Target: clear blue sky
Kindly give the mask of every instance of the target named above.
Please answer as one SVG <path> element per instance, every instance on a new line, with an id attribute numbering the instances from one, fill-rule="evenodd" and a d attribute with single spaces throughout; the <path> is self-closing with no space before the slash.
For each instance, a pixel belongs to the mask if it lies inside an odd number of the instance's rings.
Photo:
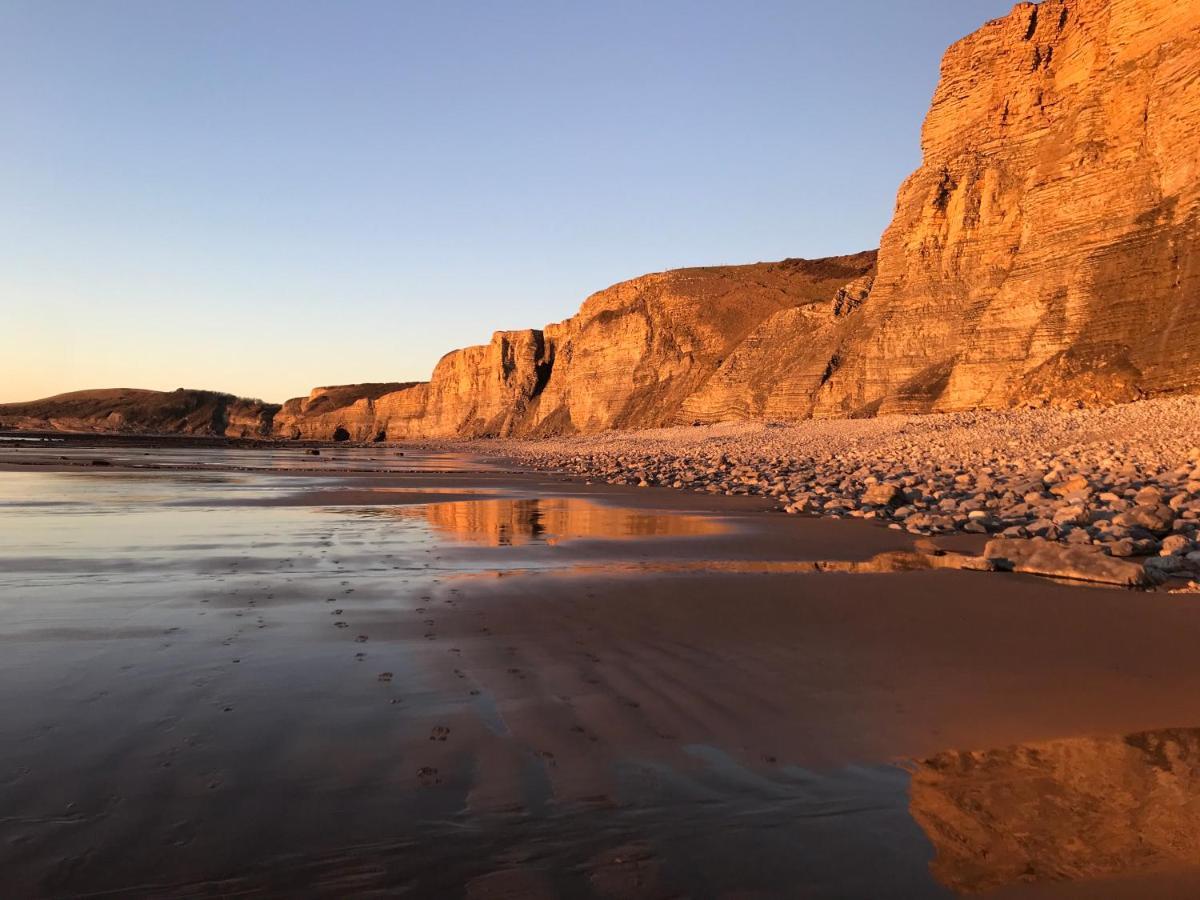
<path id="1" fill-rule="evenodd" d="M 893 210 L 896 188 L 919 161 L 919 132 L 946 45 L 1012 8 L 1010 0 L 725 0 L 553 0 L 489 2 L 378 0 L 0 0 L 0 402 L 89 387 L 207 387 L 279 401 L 320 384 L 425 378 L 445 350 L 487 340 L 494 329 L 538 326 L 572 315 L 585 295 L 625 278 L 666 268 L 832 254 L 874 247 Z"/>

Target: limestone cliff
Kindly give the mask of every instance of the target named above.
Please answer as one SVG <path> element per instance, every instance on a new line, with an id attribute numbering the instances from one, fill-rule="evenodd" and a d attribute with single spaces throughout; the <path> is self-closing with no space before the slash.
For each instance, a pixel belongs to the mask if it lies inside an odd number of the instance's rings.
<path id="1" fill-rule="evenodd" d="M 76 432 L 117 432 L 246 438 L 261 438 L 271 435 L 273 417 L 279 406 L 210 391 L 180 389 L 170 392 L 130 389 L 110 389 L 73 392 L 26 403 L 0 404 L 0 426 L 9 429 Z"/>
<path id="2" fill-rule="evenodd" d="M 902 186 L 876 262 L 875 253 L 821 260 L 678 270 L 639 277 L 590 296 L 576 316 L 541 330 L 497 332 L 489 344 L 452 352 L 442 359 L 427 384 L 327 387 L 284 405 L 273 425 L 277 436 L 355 440 L 540 435 L 753 417 L 792 419 L 1058 403 L 1106 404 L 1162 393 L 1200 390 L 1200 3 L 1175 0 L 1048 0 L 1023 4 L 948 49 L 922 136 L 923 164 Z M 254 433 L 259 421 L 253 411 L 220 427 Z M 114 404 L 114 428 L 131 428 L 130 409 Z M 98 429 L 105 418 L 94 411 L 79 421 Z"/>
<path id="3" fill-rule="evenodd" d="M 1156 393 L 1200 389 L 1200 5 L 1176 0 L 1047 0 L 1039 5 L 1026 3 L 950 48 L 923 133 L 924 164 L 901 186 L 894 220 L 882 240 L 877 279 L 855 322 L 831 342 L 826 377 L 812 403 L 816 415 L 963 409 L 1049 401 L 1113 402 Z M 808 401 L 801 396 L 794 411 L 804 413 Z"/>
<path id="4" fill-rule="evenodd" d="M 782 310 L 819 306 L 846 283 L 874 269 L 875 253 L 867 252 L 845 257 L 678 270 L 642 276 L 589 296 L 576 316 L 543 330 L 497 332 L 489 344 L 450 352 L 438 363 L 429 382 L 381 392 L 379 384 L 318 389 L 308 398 L 289 400 L 275 420 L 277 436 L 351 440 L 519 436 L 672 424 L 679 420 L 685 399 L 707 382 L 739 344 L 764 319 Z"/>
<path id="5" fill-rule="evenodd" d="M 278 436 L 296 439 L 369 441 L 380 437 L 376 422 L 380 419 L 379 404 L 380 398 L 399 394 L 409 388 L 415 387 L 415 383 L 372 383 L 350 386 L 315 387 L 308 397 L 287 400 L 274 417 L 274 431 Z"/>
<path id="6" fill-rule="evenodd" d="M 425 416 L 409 420 L 410 435 L 543 434 L 753 417 L 789 419 L 1055 403 L 1109 403 L 1200 388 L 1200 4 L 1163 0 L 1046 0 L 1023 4 L 950 48 L 923 132 L 923 164 L 903 185 L 874 270 L 866 256 L 806 263 L 686 270 L 637 278 L 591 296 L 575 318 L 547 327 L 534 355 L 541 377 L 519 377 L 510 384 L 496 374 L 494 354 L 470 350 L 435 375 Z"/>
<path id="7" fill-rule="evenodd" d="M 780 263 L 689 269 L 656 274 L 625 282 L 588 297 L 577 316 L 545 330 L 553 355 L 553 371 L 526 430 L 534 433 L 591 432 L 605 429 L 655 426 L 679 422 L 686 399 L 703 386 L 744 339 L 767 318 L 782 311 L 803 308 L 826 301 L 844 284 L 874 270 L 874 251 L 848 256 L 817 260 L 786 260 Z"/>
<path id="8" fill-rule="evenodd" d="M 708 423 L 736 419 L 764 418 L 773 419 L 794 419 L 810 417 L 817 392 L 838 366 L 838 348 L 857 323 L 850 316 L 866 299 L 874 278 L 868 274 L 841 287 L 827 303 L 798 306 L 776 313 L 761 324 L 743 340 L 702 388 L 687 398 L 682 407 L 684 420 Z"/>

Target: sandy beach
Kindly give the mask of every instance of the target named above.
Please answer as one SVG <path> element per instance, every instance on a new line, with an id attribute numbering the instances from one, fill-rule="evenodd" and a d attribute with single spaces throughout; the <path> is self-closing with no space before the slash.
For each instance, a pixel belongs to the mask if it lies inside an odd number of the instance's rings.
<path id="1" fill-rule="evenodd" d="M 913 548 L 919 537 L 867 521 L 779 515 L 770 498 L 577 483 L 493 458 L 392 448 L 301 449 L 101 448 L 85 445 L 0 450 L 0 893 L 15 897 L 406 896 L 429 897 L 939 897 L 991 892 L 1008 897 L 1188 896 L 1194 893 L 1200 771 L 1199 609 L 1190 595 L 1088 588 L 1020 575 L 961 571 L 799 571 L 803 562 L 860 563 Z M 1079 859 L 1078 832 L 1109 829 L 1105 853 Z M 977 553 L 983 536 L 960 533 L 932 538 L 949 549 Z"/>

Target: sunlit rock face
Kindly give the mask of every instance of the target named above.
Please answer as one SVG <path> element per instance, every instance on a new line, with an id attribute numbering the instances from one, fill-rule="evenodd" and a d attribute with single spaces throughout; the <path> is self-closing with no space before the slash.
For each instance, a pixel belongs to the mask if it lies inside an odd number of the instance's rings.
<path id="1" fill-rule="evenodd" d="M 697 411 L 684 407 L 763 320 L 785 309 L 821 316 L 844 285 L 873 271 L 876 254 L 869 252 L 846 257 L 680 270 L 654 274 L 624 282 L 588 297 L 577 316 L 543 330 L 497 332 L 489 344 L 453 351 L 441 359 L 427 384 L 367 385 L 317 389 L 310 397 L 289 400 L 275 420 L 279 437 L 329 440 L 343 428 L 352 440 L 531 436 L 674 424 L 696 418 Z"/>
<path id="2" fill-rule="evenodd" d="M 915 764 L 911 786 L 911 812 L 933 844 L 937 854 L 931 868 L 939 881 L 957 892 L 975 893 L 1016 883 L 1093 879 L 1200 865 L 1200 727 L 1140 733 L 1120 738 L 1061 740 L 981 752 L 947 752 Z"/>
<path id="3" fill-rule="evenodd" d="M 735 350 L 763 321 L 784 310 L 805 309 L 826 303 L 844 284 L 873 270 L 876 254 L 866 253 L 820 260 L 792 260 L 758 265 L 686 269 L 649 275 L 616 285 L 589 297 L 575 317 L 546 328 L 547 341 L 553 352 L 553 371 L 532 415 L 522 431 L 533 434 L 583 432 L 674 424 L 687 420 L 686 401 L 703 387 Z"/>
<path id="4" fill-rule="evenodd" d="M 489 344 L 454 351 L 443 357 L 436 367 L 429 383 L 424 415 L 406 424 L 412 437 L 507 437 L 517 429 L 550 375 L 551 364 L 542 331 L 528 330 L 496 332 Z"/>
<path id="5" fill-rule="evenodd" d="M 443 358 L 427 384 L 328 387 L 287 403 L 278 415 L 260 403 L 209 416 L 199 409 L 168 419 L 117 398 L 81 413 L 52 409 L 0 412 L 0 422 L 26 427 L 221 433 L 329 440 L 336 434 L 355 440 L 547 435 L 746 418 L 794 419 L 1053 404 L 1109 404 L 1164 393 L 1200 390 L 1200 3 L 1177 0 L 1048 0 L 1023 4 L 949 48 L 923 132 L 923 165 L 900 186 L 895 215 L 878 252 L 846 257 L 667 271 L 621 283 L 589 297 L 577 315 L 541 330 L 497 332 L 489 344 L 455 351 Z"/>
<path id="6" fill-rule="evenodd" d="M 276 415 L 274 421 L 274 432 L 281 437 L 312 440 L 332 440 L 339 429 L 344 429 L 349 439 L 357 441 L 368 441 L 378 437 L 380 420 L 387 418 L 380 413 L 382 397 L 401 395 L 415 384 L 391 383 L 321 387 L 315 388 L 307 397 L 288 400 Z M 394 402 L 389 409 L 394 409 Z"/>
<path id="7" fill-rule="evenodd" d="M 760 418 L 791 420 L 811 417 L 816 394 L 837 368 L 839 348 L 857 323 L 850 315 L 866 300 L 875 277 L 866 274 L 837 289 L 825 302 L 796 306 L 777 312 L 754 329 L 733 351 L 701 389 L 687 398 L 682 407 L 683 420 L 703 423 Z"/>
<path id="8" fill-rule="evenodd" d="M 1108 404 L 1200 386 L 1200 4 L 1165 0 L 1049 0 L 1023 4 L 950 48 L 923 132 L 923 164 L 902 186 L 876 265 L 872 254 L 818 261 L 685 270 L 645 276 L 594 294 L 570 320 L 547 327 L 513 371 L 497 364 L 505 354 L 481 347 L 447 358 L 433 379 L 427 413 L 410 421 L 408 435 L 552 434 L 743 418 L 790 419 L 1053 404 Z"/>
<path id="9" fill-rule="evenodd" d="M 901 186 L 894 220 L 881 242 L 878 276 L 867 299 L 830 352 L 830 374 L 818 390 L 813 409 L 818 416 L 994 407 L 1027 402 L 1105 403 L 1200 386 L 1200 4 L 1175 0 L 1047 0 L 1039 5 L 1025 3 L 950 48 L 923 133 L 924 164 Z"/>

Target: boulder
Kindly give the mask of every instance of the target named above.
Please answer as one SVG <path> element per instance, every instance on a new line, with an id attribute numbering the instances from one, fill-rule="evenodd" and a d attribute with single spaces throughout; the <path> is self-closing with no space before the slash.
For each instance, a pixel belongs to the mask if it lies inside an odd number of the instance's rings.
<path id="1" fill-rule="evenodd" d="M 1131 587 L 1145 587 L 1152 583 L 1143 566 L 1128 560 L 1117 559 L 1106 555 L 1099 548 L 1090 546 L 1068 546 L 1034 538 L 1027 540 L 998 539 L 988 542 L 984 552 L 985 558 L 993 560 L 998 568 L 1020 573 Z"/>
<path id="2" fill-rule="evenodd" d="M 898 507 L 904 504 L 905 498 L 903 491 L 897 485 L 885 483 L 869 485 L 862 495 L 862 502 L 869 505 L 885 507 Z"/>
<path id="3" fill-rule="evenodd" d="M 1167 534 L 1172 530 L 1176 516 L 1175 511 L 1163 504 L 1151 505 L 1139 505 L 1114 517 L 1113 523 L 1120 526 L 1142 528 L 1151 533 L 1160 536 Z"/>

